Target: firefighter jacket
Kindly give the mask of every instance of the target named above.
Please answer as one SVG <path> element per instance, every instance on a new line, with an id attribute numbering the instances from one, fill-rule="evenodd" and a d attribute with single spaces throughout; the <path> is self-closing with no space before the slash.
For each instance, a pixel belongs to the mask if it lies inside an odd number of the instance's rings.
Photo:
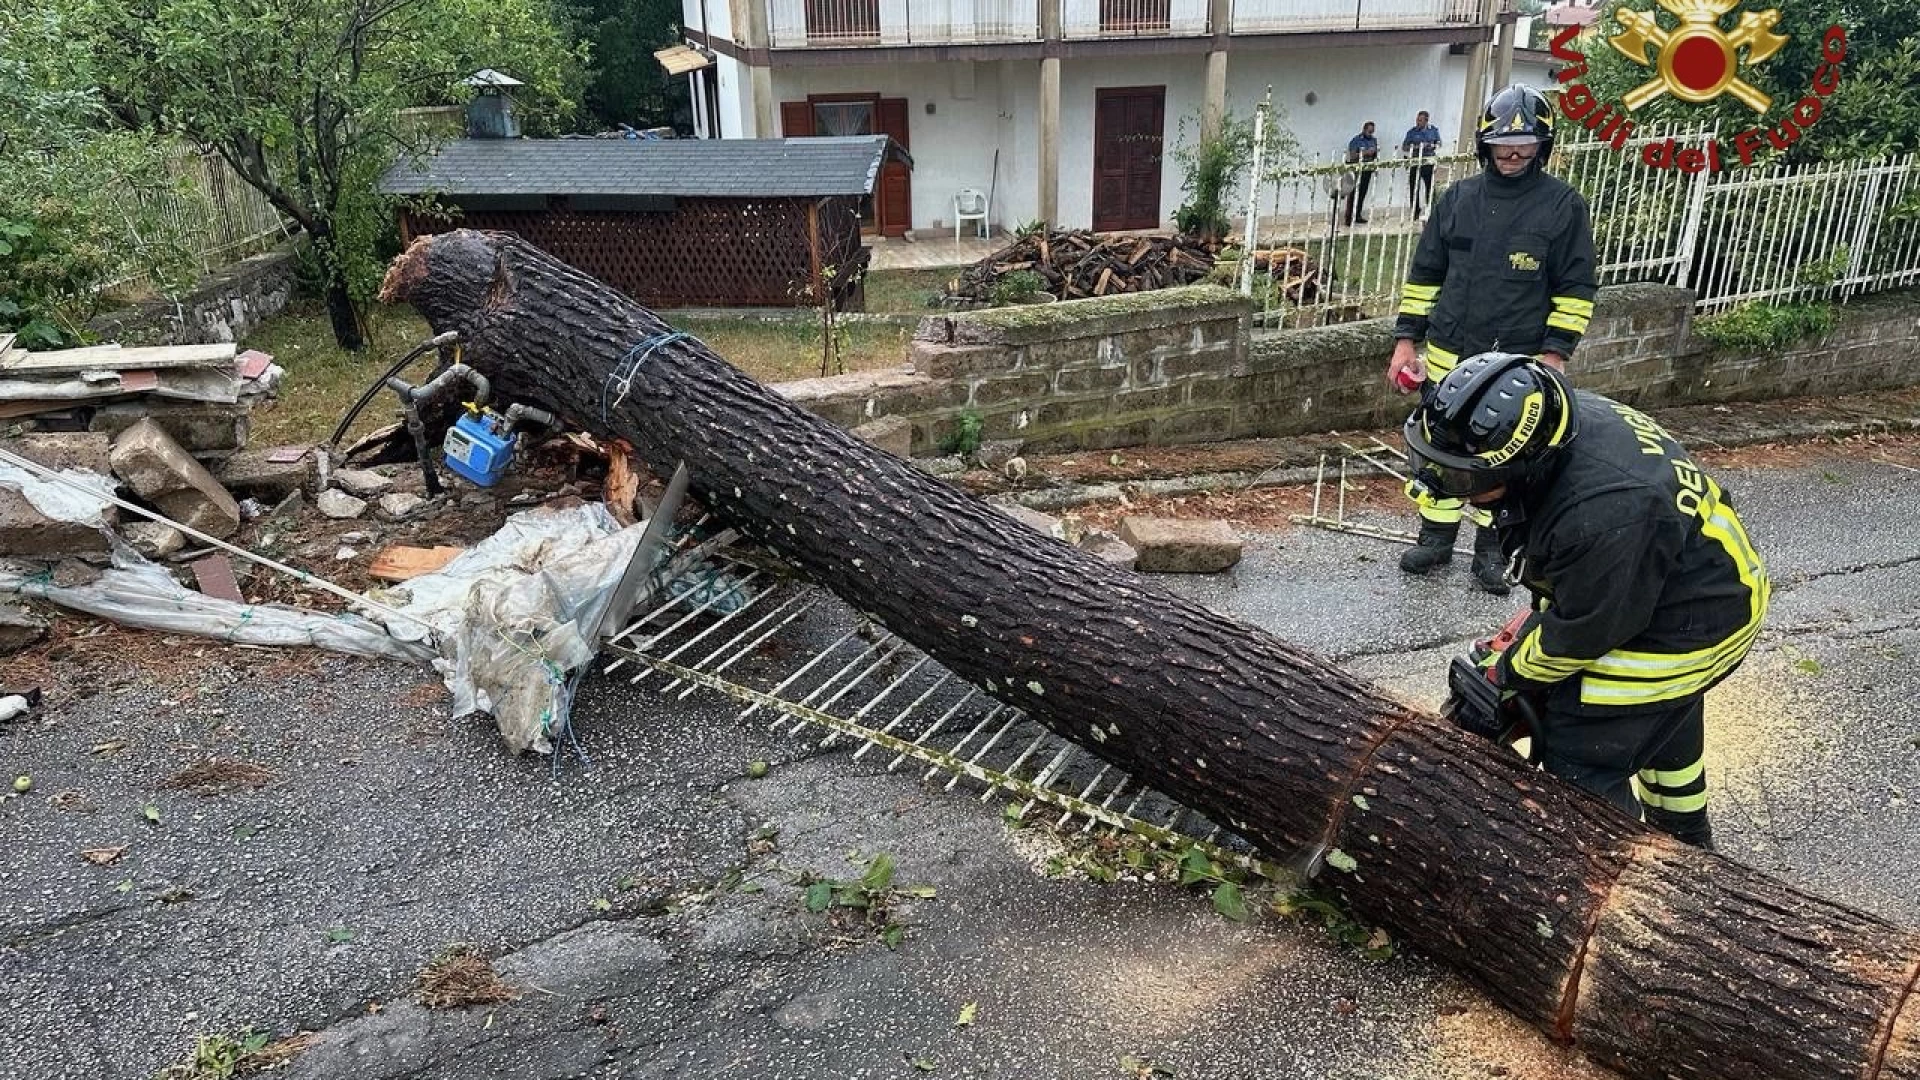
<path id="1" fill-rule="evenodd" d="M 1499 661 L 1502 686 L 1543 695 L 1565 708 L 1599 712 L 1671 702 L 1704 692 L 1738 666 L 1757 635 L 1769 601 L 1770 587 L 1763 565 L 1728 497 L 1651 418 L 1604 397 L 1576 391 L 1580 427 L 1547 474 L 1519 483 L 1494 512 L 1504 548 L 1519 557 L 1520 579 L 1533 594 L 1535 613 Z"/>
<path id="2" fill-rule="evenodd" d="M 1596 273 L 1590 219 L 1584 199 L 1565 182 L 1535 168 L 1517 178 L 1507 178 L 1488 168 L 1449 187 L 1436 198 L 1403 287 L 1394 336 L 1427 342 L 1428 382 L 1435 384 L 1463 358 L 1492 350 L 1535 355 L 1549 350 L 1570 358 L 1592 316 Z"/>

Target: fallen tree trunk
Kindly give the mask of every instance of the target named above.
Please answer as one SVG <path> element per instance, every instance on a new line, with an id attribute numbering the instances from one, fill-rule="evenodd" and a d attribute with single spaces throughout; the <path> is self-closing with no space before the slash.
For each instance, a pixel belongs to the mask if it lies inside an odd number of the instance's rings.
<path id="1" fill-rule="evenodd" d="M 994 510 L 787 402 L 621 295 L 507 235 L 458 231 L 419 240 L 390 269 L 382 297 L 412 302 L 437 332 L 456 329 L 468 336 L 465 356 L 505 397 L 541 404 L 603 440 L 625 438 L 657 473 L 684 459 L 702 503 L 961 675 L 1150 785 L 1235 829 L 1268 855 L 1320 874 L 1355 912 L 1452 966 L 1521 1018 L 1633 1077 L 1920 1080 L 1920 1004 L 1909 1004 L 1920 965 L 1920 935 L 1653 834 L 1593 798 L 1422 714 L 1407 711 L 1326 661 L 1008 522 Z"/>

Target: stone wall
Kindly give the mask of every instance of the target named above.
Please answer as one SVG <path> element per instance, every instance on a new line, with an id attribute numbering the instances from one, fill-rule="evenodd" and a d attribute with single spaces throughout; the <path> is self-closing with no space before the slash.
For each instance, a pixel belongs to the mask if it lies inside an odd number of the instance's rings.
<path id="1" fill-rule="evenodd" d="M 1384 369 L 1392 344 L 1390 319 L 1255 335 L 1249 329 L 1250 303 L 1228 290 L 1202 286 L 1146 294 L 936 316 L 922 321 L 905 371 L 807 380 L 778 387 L 793 400 L 847 427 L 893 415 L 911 422 L 914 455 L 936 454 L 949 448 L 964 416 L 979 418 L 982 439 L 1017 439 L 1036 452 L 1292 435 L 1395 426 L 1404 418 L 1412 402 L 1385 385 Z M 1840 306 L 1831 332 L 1777 351 L 1750 356 L 1717 349 L 1693 331 L 1693 294 L 1662 285 L 1627 285 L 1601 289 L 1590 330 L 1570 365 L 1576 384 L 1647 408 L 1920 385 L 1920 292 L 1883 293 Z"/>
<path id="2" fill-rule="evenodd" d="M 295 258 L 290 245 L 284 245 L 274 251 L 254 256 L 216 271 L 201 280 L 189 294 L 177 300 L 155 299 L 101 315 L 90 321 L 87 328 L 102 341 L 130 345 L 169 345 L 235 341 L 244 337 L 286 307 L 295 289 Z"/>

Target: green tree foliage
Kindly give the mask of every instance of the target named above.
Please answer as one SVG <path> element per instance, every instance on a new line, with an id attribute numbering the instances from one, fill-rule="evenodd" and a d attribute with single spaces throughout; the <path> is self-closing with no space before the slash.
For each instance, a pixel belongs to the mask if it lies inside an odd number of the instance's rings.
<path id="1" fill-rule="evenodd" d="M 381 269 L 377 244 L 389 214 L 372 189 L 379 175 L 404 153 L 422 149 L 415 134 L 396 124 L 398 109 L 467 99 L 459 79 L 484 66 L 502 70 L 527 83 L 516 99 L 536 115 L 566 113 L 586 56 L 567 42 L 552 0 L 24 0 L 68 11 L 85 30 L 109 99 L 130 120 L 215 148 L 245 180 L 303 227 L 318 261 L 334 335 L 346 349 L 365 344 L 358 308 L 376 289 Z"/>
<path id="2" fill-rule="evenodd" d="M 1230 229 L 1230 216 L 1244 198 L 1245 171 L 1252 164 L 1255 147 L 1254 122 L 1225 114 L 1217 132 L 1202 136 L 1202 121 L 1198 114 L 1181 119 L 1179 141 L 1173 156 L 1185 173 L 1181 188 L 1187 195 L 1175 213 L 1175 223 L 1180 232 L 1206 240 L 1223 240 Z M 1276 104 L 1271 111 L 1261 134 L 1263 167 L 1270 170 L 1299 160 L 1299 144 L 1287 126 L 1285 111 Z"/>
<path id="3" fill-rule="evenodd" d="M 1766 129 L 1780 123 L 1811 90 L 1815 72 L 1822 63 L 1822 37 L 1832 25 L 1844 27 L 1847 42 L 1838 91 L 1822 100 L 1822 117 L 1785 152 L 1789 161 L 1832 160 L 1920 149 L 1920 24 L 1914 21 L 1911 0 L 1802 0 L 1791 4 L 1747 4 L 1740 10 L 1777 9 L 1781 16 L 1774 32 L 1789 36 L 1789 42 L 1765 62 L 1744 65 L 1741 77 L 1772 97 L 1771 108 L 1763 117 L 1728 94 L 1709 104 L 1692 104 L 1665 96 L 1632 114 L 1637 123 L 1666 120 L 1688 123 L 1718 119 L 1722 143 L 1730 147 L 1735 134 L 1754 128 Z M 1654 12 L 1665 27 L 1673 28 L 1678 22 L 1651 0 L 1614 0 L 1604 11 L 1594 33 L 1583 35 L 1575 47 L 1586 54 L 1589 70 L 1582 79 L 1602 100 L 1615 101 L 1650 77 L 1650 69 L 1632 62 L 1606 40 L 1619 30 L 1613 11 L 1620 8 Z M 1738 11 L 1720 20 L 1726 30 L 1737 24 Z"/>
<path id="4" fill-rule="evenodd" d="M 101 285 L 121 277 L 144 274 L 162 287 L 183 284 L 190 276 L 190 257 L 179 240 L 179 218 L 160 211 L 181 192 L 166 160 L 178 148 L 116 125 L 96 88 L 91 56 L 59 12 L 0 8 L 0 178 L 0 331 L 13 331 L 24 346 L 42 348 L 76 343 L 85 319 L 96 310 Z M 33 42 L 31 50 L 12 45 Z"/>
<path id="5" fill-rule="evenodd" d="M 652 52 L 680 42 L 680 0 L 581 0 L 578 10 L 582 38 L 591 43 L 594 64 L 583 89 L 581 101 L 587 128 L 607 131 L 623 123 L 633 127 L 680 126 L 689 107 L 687 77 L 668 78 Z"/>

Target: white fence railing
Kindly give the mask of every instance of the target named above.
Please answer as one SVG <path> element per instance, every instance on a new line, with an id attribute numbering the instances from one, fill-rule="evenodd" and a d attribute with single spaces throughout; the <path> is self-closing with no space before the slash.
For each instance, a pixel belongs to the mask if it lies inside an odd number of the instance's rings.
<path id="1" fill-rule="evenodd" d="M 771 47 L 778 48 L 893 46 L 1031 41 L 1039 38 L 1039 0 L 767 0 Z"/>
<path id="2" fill-rule="evenodd" d="M 1843 299 L 1865 291 L 1920 284 L 1920 158 L 1906 157 L 1794 167 L 1782 165 L 1693 173 L 1644 165 L 1642 147 L 1672 141 L 1673 150 L 1700 147 L 1717 136 L 1711 127 L 1698 126 L 1645 132 L 1622 149 L 1592 141 L 1564 144 L 1555 150 L 1550 169 L 1584 193 L 1591 209 L 1600 283 L 1655 281 L 1693 288 L 1703 312 L 1760 300 Z M 1256 250 L 1256 268 L 1273 272 L 1256 280 L 1267 326 L 1293 327 L 1391 315 L 1421 230 L 1429 197 L 1416 161 L 1389 157 L 1368 166 L 1331 162 L 1291 166 L 1269 172 L 1257 188 Z M 1433 194 L 1481 167 L 1470 154 L 1433 158 Z M 1303 282 L 1302 254 L 1319 271 Z"/>
<path id="3" fill-rule="evenodd" d="M 1236 33 L 1271 33 L 1426 27 L 1438 23 L 1471 24 L 1481 20 L 1479 0 L 1233 0 L 1232 31 Z"/>
<path id="4" fill-rule="evenodd" d="M 1062 36 L 1073 39 L 1128 37 L 1198 36 L 1209 32 L 1208 0 L 1062 0 Z"/>

